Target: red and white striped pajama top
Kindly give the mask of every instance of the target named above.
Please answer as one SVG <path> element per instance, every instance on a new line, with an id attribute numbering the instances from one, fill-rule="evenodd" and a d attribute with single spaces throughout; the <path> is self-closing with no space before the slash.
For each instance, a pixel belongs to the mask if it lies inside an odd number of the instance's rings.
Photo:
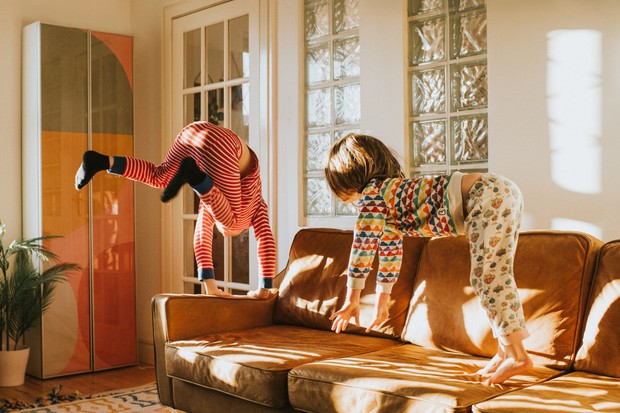
<path id="1" fill-rule="evenodd" d="M 262 189 L 258 159 L 250 149 L 255 167 L 247 176 L 240 177 L 239 163 L 243 147 L 240 139 L 234 132 L 207 122 L 194 122 L 185 127 L 178 135 L 161 164 L 157 166 L 148 161 L 127 157 L 125 168 L 121 176 L 159 188 L 165 188 L 175 174 L 181 161 L 187 157 L 192 157 L 202 171 L 206 173 L 213 181 L 213 187 L 205 194 L 199 194 L 200 201 L 199 212 L 194 237 L 194 249 L 200 279 L 213 278 L 212 244 L 214 223 L 221 229 L 234 231 L 247 229 L 252 225 L 257 240 L 259 269 L 261 280 L 261 286 L 269 288 L 275 275 L 276 255 L 275 242 L 270 226 L 267 206 L 262 196 Z"/>

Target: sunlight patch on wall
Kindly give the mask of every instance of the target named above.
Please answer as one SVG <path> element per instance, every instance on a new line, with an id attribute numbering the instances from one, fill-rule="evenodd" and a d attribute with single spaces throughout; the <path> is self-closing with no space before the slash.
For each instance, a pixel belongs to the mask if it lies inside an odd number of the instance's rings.
<path id="1" fill-rule="evenodd" d="M 602 33 L 591 30 L 555 30 L 547 34 L 548 57 L 547 64 L 547 103 L 551 158 L 551 172 L 553 181 L 562 188 L 574 192 L 589 194 L 601 193 L 601 148 L 600 141 L 602 134 Z"/>
<path id="2" fill-rule="evenodd" d="M 576 220 L 565 218 L 555 218 L 551 220 L 551 228 L 557 230 L 574 231 L 583 232 L 591 235 L 599 239 L 603 239 L 602 229 L 600 227 L 588 222 Z"/>

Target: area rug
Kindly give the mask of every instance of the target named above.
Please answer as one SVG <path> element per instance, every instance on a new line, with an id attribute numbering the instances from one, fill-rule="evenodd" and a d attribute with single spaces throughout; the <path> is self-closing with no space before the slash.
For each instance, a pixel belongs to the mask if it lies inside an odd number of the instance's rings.
<path id="1" fill-rule="evenodd" d="M 13 411 L 16 412 L 59 413 L 75 413 L 79 412 L 98 413 L 139 412 L 183 412 L 161 405 L 159 402 L 157 390 L 155 383 L 135 388 L 115 391 L 98 395 L 88 396 L 84 399 L 42 407 L 31 408 Z"/>

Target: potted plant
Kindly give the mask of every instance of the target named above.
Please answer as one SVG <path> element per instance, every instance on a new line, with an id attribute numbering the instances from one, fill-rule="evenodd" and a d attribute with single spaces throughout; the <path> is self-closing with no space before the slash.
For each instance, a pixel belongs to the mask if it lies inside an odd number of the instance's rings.
<path id="1" fill-rule="evenodd" d="M 25 333 L 34 325 L 51 303 L 53 291 L 57 283 L 65 281 L 70 272 L 80 270 L 79 265 L 68 263 L 57 263 L 59 257 L 42 245 L 43 241 L 59 237 L 53 236 L 43 236 L 19 241 L 15 240 L 5 249 L 2 239 L 5 233 L 5 226 L 0 222 L 0 380 L 0 386 L 16 386 L 24 383 L 25 373 L 29 352 L 29 348 L 22 345 Z M 43 271 L 33 265 L 33 258 L 56 263 Z M 13 266 L 11 274 L 8 267 Z"/>

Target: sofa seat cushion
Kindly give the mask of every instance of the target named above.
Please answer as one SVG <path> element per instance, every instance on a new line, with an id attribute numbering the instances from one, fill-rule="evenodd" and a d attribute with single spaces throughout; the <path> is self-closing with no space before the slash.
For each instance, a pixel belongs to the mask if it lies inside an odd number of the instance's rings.
<path id="1" fill-rule="evenodd" d="M 293 407 L 304 411 L 323 412 L 450 412 L 469 411 L 472 405 L 513 390 L 545 380 L 557 375 L 558 371 L 544 367 L 536 367 L 530 373 L 513 377 L 508 384 L 489 386 L 475 380 L 474 373 L 486 364 L 488 359 L 407 344 L 362 355 L 322 361 L 296 367 L 289 374 L 289 399 Z"/>
<path id="2" fill-rule="evenodd" d="M 168 376 L 190 382 L 261 404 L 274 407 L 283 407 L 288 405 L 287 390 L 287 373 L 293 368 L 302 364 L 337 357 L 344 357 L 371 352 L 402 344 L 395 340 L 335 333 L 292 326 L 278 325 L 201 336 L 190 340 L 180 340 L 167 343 L 165 357 L 166 372 Z"/>
<path id="3" fill-rule="evenodd" d="M 475 405 L 473 411 L 478 412 L 543 412 L 548 411 L 573 413 L 590 412 L 620 412 L 620 379 L 583 372 L 574 372 L 567 375 L 558 377 L 544 383 L 539 384 Z"/>

